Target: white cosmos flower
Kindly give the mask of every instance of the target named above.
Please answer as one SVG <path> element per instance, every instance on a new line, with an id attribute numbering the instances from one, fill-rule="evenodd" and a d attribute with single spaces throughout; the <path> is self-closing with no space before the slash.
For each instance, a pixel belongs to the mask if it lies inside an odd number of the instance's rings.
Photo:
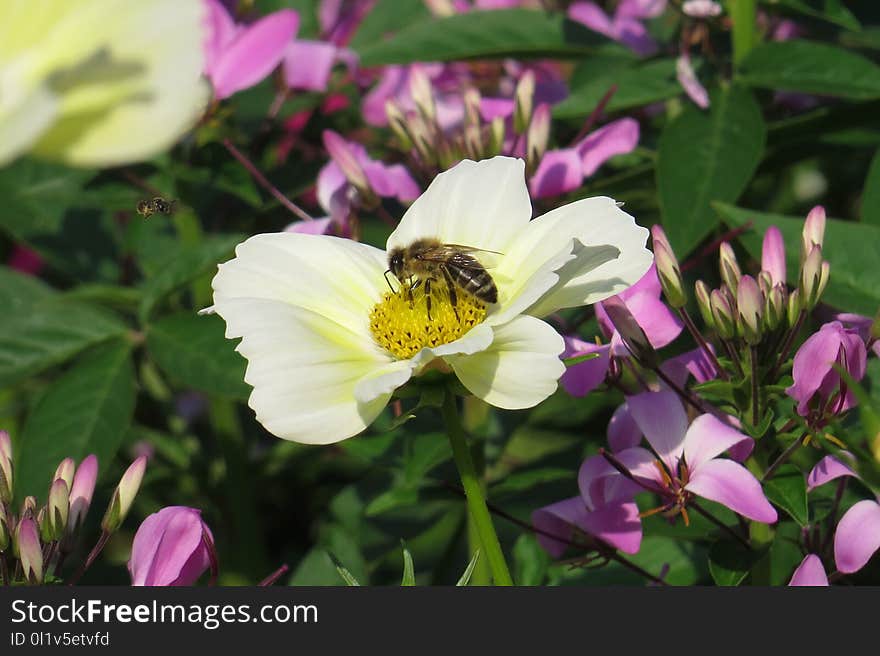
<path id="1" fill-rule="evenodd" d="M 498 302 L 487 307 L 460 293 L 455 317 L 447 296 L 435 299 L 430 321 L 421 305 L 412 310 L 403 293 L 391 295 L 384 274 L 388 267 L 386 252 L 365 244 L 329 236 L 288 233 L 259 234 L 238 245 L 234 259 L 221 265 L 213 281 L 214 309 L 227 323 L 226 338 L 242 338 L 237 350 L 249 361 L 244 380 L 254 388 L 248 403 L 267 430 L 284 439 L 313 444 L 334 443 L 363 431 L 383 410 L 395 390 L 439 358 L 472 394 L 495 406 L 510 409 L 533 407 L 553 393 L 565 368 L 559 357 L 564 347 L 561 335 L 540 318 L 561 308 L 592 304 L 624 290 L 647 272 L 653 256 L 645 247 L 648 232 L 608 197 L 589 198 L 565 205 L 532 221 L 522 159 L 497 157 L 477 162 L 465 160 L 438 176 L 412 205 L 386 243 L 389 250 L 425 237 L 499 253 L 489 269 L 498 289 Z M 422 329 L 429 331 L 433 342 L 423 346 Z M 391 345 L 396 354 L 379 344 Z"/>

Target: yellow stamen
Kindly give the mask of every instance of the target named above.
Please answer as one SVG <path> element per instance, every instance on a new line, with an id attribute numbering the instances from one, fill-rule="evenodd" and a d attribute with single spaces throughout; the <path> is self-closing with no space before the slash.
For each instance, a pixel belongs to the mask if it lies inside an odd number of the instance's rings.
<path id="1" fill-rule="evenodd" d="M 458 292 L 457 305 L 453 308 L 446 288 L 432 288 L 430 319 L 428 315 L 427 300 L 423 285 L 410 293 L 404 287 L 396 292 L 386 292 L 382 300 L 374 306 L 370 314 L 370 327 L 374 340 L 398 359 L 409 359 L 425 347 L 435 347 L 457 340 L 486 318 L 486 306 L 476 298 L 462 291 Z"/>

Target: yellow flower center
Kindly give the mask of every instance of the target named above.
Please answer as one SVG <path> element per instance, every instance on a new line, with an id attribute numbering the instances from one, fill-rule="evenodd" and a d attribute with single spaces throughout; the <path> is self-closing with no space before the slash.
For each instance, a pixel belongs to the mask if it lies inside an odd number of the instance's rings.
<path id="1" fill-rule="evenodd" d="M 483 321 L 486 315 L 486 305 L 471 295 L 459 289 L 455 308 L 451 303 L 448 292 L 442 285 L 433 287 L 431 291 L 431 305 L 429 318 L 427 297 L 422 286 L 411 292 L 404 288 L 394 292 L 386 292 L 382 300 L 374 306 L 370 314 L 370 327 L 374 340 L 398 359 L 408 359 L 414 356 L 424 347 L 435 347 L 457 340 L 475 326 Z"/>

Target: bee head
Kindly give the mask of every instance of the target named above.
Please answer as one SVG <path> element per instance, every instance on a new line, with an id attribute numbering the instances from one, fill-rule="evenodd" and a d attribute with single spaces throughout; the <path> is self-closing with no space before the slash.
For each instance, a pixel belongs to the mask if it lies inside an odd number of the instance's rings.
<path id="1" fill-rule="evenodd" d="M 403 249 L 397 248 L 390 251 L 389 255 L 388 264 L 390 270 L 399 281 L 402 277 L 404 265 Z"/>

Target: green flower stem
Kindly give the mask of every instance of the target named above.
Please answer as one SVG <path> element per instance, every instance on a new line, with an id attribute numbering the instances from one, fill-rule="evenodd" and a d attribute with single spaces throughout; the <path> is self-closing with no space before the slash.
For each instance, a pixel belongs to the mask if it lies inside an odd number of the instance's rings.
<path id="1" fill-rule="evenodd" d="M 734 59 L 735 66 L 739 66 L 748 54 L 758 42 L 759 38 L 756 20 L 756 0 L 728 0 L 727 8 L 732 20 L 732 35 Z"/>
<path id="2" fill-rule="evenodd" d="M 486 556 L 496 586 L 509 586 L 513 585 L 511 576 L 485 501 L 485 497 L 473 463 L 458 411 L 455 395 L 448 390 L 441 410 L 457 467 L 465 493 L 469 514 L 482 544 L 482 552 Z"/>

